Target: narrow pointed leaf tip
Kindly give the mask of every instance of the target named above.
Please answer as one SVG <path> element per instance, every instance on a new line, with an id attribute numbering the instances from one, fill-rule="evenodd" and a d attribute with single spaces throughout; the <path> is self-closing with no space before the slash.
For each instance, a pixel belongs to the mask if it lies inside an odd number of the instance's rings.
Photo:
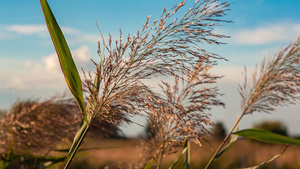
<path id="1" fill-rule="evenodd" d="M 144 168 L 145 169 L 151 169 L 154 162 L 154 160 L 152 158 Z"/>
<path id="2" fill-rule="evenodd" d="M 81 80 L 74 62 L 70 51 L 66 41 L 62 32 L 46 0 L 40 0 L 41 5 L 44 15 L 47 26 L 49 32 L 56 50 L 59 59 L 60 65 L 64 75 L 67 84 L 70 90 L 74 96 L 80 108 L 82 114 L 86 115 L 85 110 L 85 106 L 83 97 Z"/>

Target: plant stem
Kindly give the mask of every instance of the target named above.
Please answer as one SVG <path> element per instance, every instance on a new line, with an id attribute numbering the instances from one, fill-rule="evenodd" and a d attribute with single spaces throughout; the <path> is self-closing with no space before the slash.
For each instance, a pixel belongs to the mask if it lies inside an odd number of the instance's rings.
<path id="1" fill-rule="evenodd" d="M 160 169 L 160 167 L 162 160 L 164 152 L 164 150 L 160 153 L 157 165 L 157 169 Z"/>
<path id="2" fill-rule="evenodd" d="M 245 114 L 246 111 L 243 112 L 243 113 L 238 119 L 232 128 L 223 141 L 215 153 L 211 158 L 209 162 L 206 166 L 205 169 L 208 169 L 217 155 L 220 151 L 229 138 L 233 131 L 239 123 L 242 118 Z"/>
<path id="3" fill-rule="evenodd" d="M 209 162 L 206 166 L 205 169 L 208 169 L 217 155 L 220 151 L 229 138 L 233 131 L 239 123 L 242 118 L 246 113 L 250 106 L 251 106 L 258 96 L 259 95 L 252 94 L 252 95 L 248 100 L 244 107 L 241 115 L 236 122 L 232 128 L 223 141 L 215 153 L 212 157 Z M 261 84 L 260 86 L 255 88 L 255 89 L 259 91 L 262 87 Z M 264 83 L 259 83 L 262 84 L 266 84 Z"/>
<path id="4" fill-rule="evenodd" d="M 84 134 L 80 135 L 80 139 L 79 139 L 77 144 L 75 148 L 75 152 L 74 150 L 69 157 L 67 162 L 64 168 L 65 169 L 67 169 L 71 163 L 71 162 L 79 148 L 88 130 L 90 125 L 88 124 L 84 121 L 82 122 L 84 123 L 83 126 L 80 128 L 83 128 L 83 133 Z M 92 118 L 90 121 L 91 124 L 92 120 Z"/>

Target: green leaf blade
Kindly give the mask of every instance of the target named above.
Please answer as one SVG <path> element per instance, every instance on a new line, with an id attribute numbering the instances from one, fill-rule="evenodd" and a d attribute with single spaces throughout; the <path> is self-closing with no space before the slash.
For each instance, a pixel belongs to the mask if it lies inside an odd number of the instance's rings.
<path id="1" fill-rule="evenodd" d="M 79 149 L 80 146 L 90 126 L 91 120 L 92 120 L 90 116 L 87 117 L 88 122 L 86 122 L 82 121 L 78 130 L 75 136 L 72 144 L 70 150 L 69 148 L 68 156 L 68 160 L 65 166 L 65 169 L 67 169 L 69 166 L 75 155 Z"/>
<path id="2" fill-rule="evenodd" d="M 267 160 L 257 165 L 251 167 L 243 168 L 239 168 L 242 169 L 257 169 L 263 166 L 264 166 L 269 163 L 280 157 L 286 150 L 288 146 L 286 146 L 284 150 L 279 154 L 278 154 Z"/>
<path id="3" fill-rule="evenodd" d="M 290 144 L 300 146 L 300 140 L 295 139 L 285 136 L 277 134 L 267 131 L 259 129 L 246 129 L 234 133 L 232 134 L 236 134 L 236 135 L 245 137 L 254 139 L 260 141 L 268 143 L 283 144 Z"/>
<path id="4" fill-rule="evenodd" d="M 85 110 L 85 106 L 83 97 L 81 80 L 78 72 L 74 62 L 69 48 L 62 32 L 49 6 L 46 0 L 40 0 L 40 1 L 44 15 L 48 30 L 52 39 L 55 48 L 59 59 L 60 65 L 64 75 L 65 79 L 66 82 L 70 90 L 74 96 L 80 108 L 82 114 L 86 115 Z"/>
<path id="5" fill-rule="evenodd" d="M 154 159 L 151 159 L 148 163 L 144 168 L 145 169 L 151 169 L 154 162 Z"/>
<path id="6" fill-rule="evenodd" d="M 236 141 L 238 139 L 238 135 L 233 134 L 228 145 L 219 152 L 214 159 L 216 159 L 223 155 L 224 154 L 228 151 L 229 151 L 229 150 Z"/>
<path id="7" fill-rule="evenodd" d="M 185 142 L 184 147 L 188 148 L 187 149 L 185 153 L 185 157 L 182 167 L 182 169 L 190 169 L 190 144 L 188 140 L 186 138 Z"/>
<path id="8" fill-rule="evenodd" d="M 188 143 L 188 139 L 186 138 L 183 144 L 183 146 L 182 151 L 180 155 L 177 159 L 169 168 L 170 169 L 174 169 L 174 168 L 178 163 L 179 161 L 186 152 L 190 150 L 188 150 L 189 148 Z M 186 160 L 188 160 L 187 157 Z M 184 167 L 183 165 L 182 167 Z"/>

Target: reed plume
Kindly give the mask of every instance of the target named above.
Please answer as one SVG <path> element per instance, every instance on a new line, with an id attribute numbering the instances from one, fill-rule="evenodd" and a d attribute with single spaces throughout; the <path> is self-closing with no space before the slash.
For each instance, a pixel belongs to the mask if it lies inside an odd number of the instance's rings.
<path id="1" fill-rule="evenodd" d="M 155 21 L 150 25 L 150 16 L 148 17 L 142 29 L 132 36 L 129 34 L 123 43 L 123 33 L 120 29 L 120 37 L 113 42 L 111 34 L 109 37 L 108 44 L 98 42 L 98 53 L 101 58 L 99 64 L 94 63 L 97 68 L 95 75 L 99 86 L 95 86 L 92 80 L 92 76 L 90 72 L 85 75 L 84 88 L 91 95 L 87 98 L 92 105 L 87 112 L 94 118 L 109 119 L 113 124 L 118 124 L 123 120 L 128 120 L 127 115 L 134 115 L 149 111 L 145 105 L 147 100 L 152 102 L 155 99 L 149 99 L 149 97 L 160 98 L 159 94 L 154 94 L 153 90 L 142 82 L 143 79 L 149 79 L 154 77 L 171 76 L 180 79 L 184 76 L 195 79 L 198 78 L 188 75 L 197 68 L 196 63 L 208 69 L 208 65 L 215 65 L 217 59 L 225 59 L 220 56 L 209 52 L 201 48 L 200 44 L 204 43 L 213 44 L 223 44 L 216 39 L 229 37 L 224 35 L 213 33 L 214 26 L 218 26 L 218 22 L 230 22 L 219 18 L 225 15 L 225 11 L 227 11 L 228 4 L 224 3 L 218 4 L 210 0 L 206 0 L 200 3 L 196 1 L 193 7 L 189 9 L 185 15 L 180 19 L 175 18 L 176 13 L 185 3 L 185 1 L 173 7 L 170 11 L 164 9 L 160 19 Z M 105 50 L 100 49 L 103 44 Z M 174 21 L 168 21 L 173 17 Z M 119 118 L 113 114 L 118 114 Z"/>
<path id="2" fill-rule="evenodd" d="M 294 104 L 300 100 L 300 94 L 299 96 L 300 88 L 300 38 L 298 38 L 296 42 L 280 51 L 274 58 L 264 59 L 258 72 L 257 67 L 252 77 L 252 81 L 247 80 L 246 72 L 247 72 L 245 67 L 245 80 L 243 85 L 240 85 L 239 90 L 240 94 L 242 97 L 241 108 L 244 114 L 250 114 L 254 112 L 270 112 L 275 110 L 274 107 L 283 105 Z M 251 85 L 249 88 L 249 84 Z"/>
<path id="3" fill-rule="evenodd" d="M 236 122 L 207 165 L 206 169 L 210 166 L 215 158 L 231 135 L 238 124 L 244 115 L 251 114 L 255 112 L 264 112 L 269 113 L 275 110 L 275 107 L 284 105 L 293 104 L 297 103 L 300 99 L 300 36 L 298 39 L 292 44 L 278 52 L 279 53 L 272 58 L 266 59 L 263 60 L 259 72 L 257 66 L 255 71 L 252 76 L 252 81 L 248 81 L 246 67 L 244 72 L 245 76 L 244 84 L 239 86 L 239 92 L 242 98 L 241 105 L 242 113 Z"/>
<path id="4" fill-rule="evenodd" d="M 158 169 L 163 157 L 172 153 L 174 153 L 177 147 L 182 145 L 185 139 L 193 141 L 201 146 L 202 137 L 209 133 L 207 127 L 214 124 L 210 121 L 210 114 L 208 113 L 212 106 L 224 106 L 223 102 L 219 101 L 217 97 L 221 95 L 216 87 L 209 87 L 204 85 L 215 83 L 217 79 L 222 77 L 212 75 L 208 72 L 212 67 L 212 65 L 208 65 L 198 62 L 187 76 L 179 78 L 175 77 L 175 83 L 173 86 L 168 82 L 162 82 L 161 88 L 164 94 L 159 100 L 157 97 L 151 97 L 151 100 L 146 103 L 146 105 L 151 111 L 148 116 L 149 124 L 151 129 L 151 133 L 149 142 L 151 157 L 158 161 Z"/>
<path id="5" fill-rule="evenodd" d="M 3 158 L 6 158 L 7 153 L 12 149 L 14 154 L 21 155 L 44 155 L 57 147 L 56 146 L 64 140 L 71 140 L 76 132 L 77 128 L 77 123 L 79 123 L 81 119 L 80 111 L 74 99 L 67 98 L 64 94 L 63 96 L 55 96 L 45 101 L 33 100 L 17 101 L 12 107 L 12 108 L 3 115 L 0 120 L 0 153 Z M 102 120 L 101 122 L 95 121 L 92 123 L 88 137 L 119 137 L 118 133 L 120 130 L 117 126 L 113 125 L 109 122 Z"/>
<path id="6" fill-rule="evenodd" d="M 207 87 L 195 90 L 201 85 L 215 82 L 219 77 L 206 73 L 212 66 L 216 64 L 218 59 L 226 59 L 216 54 L 206 51 L 200 45 L 204 43 L 211 44 L 224 44 L 218 40 L 224 38 L 228 38 L 228 36 L 213 32 L 214 27 L 222 23 L 231 22 L 220 18 L 224 16 L 229 6 L 227 3 L 215 3 L 215 0 L 205 0 L 201 2 L 197 1 L 180 19 L 176 18 L 177 12 L 184 6 L 186 1 L 174 6 L 168 11 L 164 8 L 161 18 L 150 23 L 151 16 L 147 17 L 146 21 L 141 30 L 131 37 L 130 33 L 123 41 L 123 33 L 120 29 L 120 37 L 113 42 L 111 34 L 106 44 L 101 32 L 102 40 L 98 42 L 98 53 L 100 57 L 99 65 L 93 61 L 97 69 L 95 73 L 95 78 L 93 81 L 91 72 L 84 73 L 83 88 L 90 95 L 87 97 L 88 103 L 86 109 L 88 115 L 85 123 L 81 122 L 81 127 L 76 136 L 70 151 L 71 155 L 65 168 L 67 168 L 89 128 L 89 122 L 98 117 L 100 121 L 104 120 L 114 125 L 121 124 L 122 121 L 130 122 L 128 116 L 147 114 L 155 118 L 160 118 L 160 116 L 152 116 L 154 108 L 148 105 L 152 105 L 173 109 L 168 114 L 175 113 L 173 121 L 170 121 L 170 127 L 175 127 L 171 125 L 180 125 L 180 131 L 176 131 L 173 135 L 183 134 L 191 139 L 196 141 L 207 132 L 204 126 L 211 123 L 208 116 L 202 112 L 209 109 L 212 105 L 223 105 L 216 97 L 219 95 L 216 88 Z M 183 87 L 184 91 L 174 90 L 174 96 L 167 91 L 171 89 L 167 82 L 163 82 L 166 97 L 156 92 L 142 81 L 142 80 L 156 78 L 167 77 L 172 77 L 176 79 L 175 88 L 178 88 L 178 82 L 179 80 L 188 85 Z M 176 146 L 163 144 L 163 149 L 168 149 Z M 188 105 L 184 105 L 182 98 L 190 99 Z M 161 114 L 165 113 L 166 110 L 161 109 Z M 178 97 L 176 103 L 173 97 Z M 177 139 L 171 136 L 170 139 Z M 163 126 L 162 130 L 167 129 Z M 179 96 L 182 94 L 186 96 Z"/>
<path id="7" fill-rule="evenodd" d="M 77 127 L 73 124 L 80 121 L 79 110 L 74 100 L 58 98 L 54 97 L 48 100 L 40 102 L 36 100 L 29 100 L 22 102 L 16 102 L 10 111 L 6 113 L 0 122 L 0 142 L 1 154 L 4 155 L 8 152 L 8 149 L 12 146 L 14 153 L 21 155 L 28 154 L 41 155 L 53 149 L 63 139 L 72 139 Z"/>

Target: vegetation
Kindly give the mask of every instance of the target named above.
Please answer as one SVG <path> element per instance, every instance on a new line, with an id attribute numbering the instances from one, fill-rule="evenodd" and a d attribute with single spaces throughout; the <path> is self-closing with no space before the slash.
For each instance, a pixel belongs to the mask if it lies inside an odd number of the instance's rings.
<path id="1" fill-rule="evenodd" d="M 113 47 L 111 35 L 108 41 L 108 46 L 104 43 L 98 43 L 99 49 L 100 63 L 96 64 L 95 80 L 91 79 L 91 74 L 86 75 L 83 85 L 86 92 L 90 94 L 86 108 L 82 102 L 82 96 L 80 79 L 66 43 L 58 25 L 46 1 L 41 1 L 48 28 L 60 60 L 60 63 L 70 89 L 74 95 L 84 116 L 79 130 L 76 135 L 69 153 L 70 157 L 66 169 L 73 158 L 89 128 L 89 124 L 96 118 L 107 121 L 113 124 L 118 124 L 125 119 L 127 114 L 136 115 L 143 112 L 148 117 L 149 123 L 154 130 L 155 136 L 150 142 L 155 151 L 150 153 L 152 158 L 156 160 L 158 169 L 163 157 L 173 152 L 174 148 L 180 145 L 187 139 L 199 144 L 201 139 L 207 132 L 205 125 L 212 125 L 208 116 L 204 111 L 214 106 L 225 105 L 216 97 L 221 95 L 215 86 L 208 86 L 199 90 L 198 86 L 215 83 L 220 76 L 213 75 L 208 72 L 216 63 L 216 59 L 225 59 L 217 55 L 204 50 L 199 46 L 201 43 L 222 44 L 216 40 L 228 36 L 212 33 L 213 27 L 217 26 L 219 22 L 230 22 L 219 18 L 227 11 L 228 4 L 224 3 L 218 4 L 212 1 L 196 2 L 181 19 L 175 19 L 174 16 L 185 3 L 185 1 L 175 6 L 168 12 L 164 10 L 161 18 L 149 26 L 149 16 L 141 31 L 133 36 L 128 35 L 127 40 L 123 42 L 122 30 L 120 34 L 120 39 L 116 41 Z M 159 76 L 168 76 L 174 78 L 175 84 L 172 88 L 170 82 L 162 82 L 161 87 L 163 91 L 163 95 L 154 91 L 142 82 L 143 79 L 148 79 Z M 173 21 L 168 21 L 173 17 Z"/>
<path id="2" fill-rule="evenodd" d="M 219 122 L 215 123 L 213 128 L 212 130 L 213 138 L 217 139 L 218 140 L 223 140 L 225 137 L 227 133 L 225 128 L 222 122 Z"/>
<path id="3" fill-rule="evenodd" d="M 218 149 L 209 163 L 207 167 L 209 167 L 215 157 L 217 157 L 225 143 L 229 138 L 233 131 L 239 123 L 243 116 L 257 112 L 264 112 L 268 113 L 274 111 L 276 106 L 291 104 L 295 104 L 300 98 L 299 94 L 300 88 L 299 77 L 300 65 L 299 67 L 300 59 L 300 36 L 295 43 L 285 48 L 278 53 L 275 57 L 268 59 L 269 60 L 264 59 L 261 65 L 259 73 L 257 69 L 252 76 L 252 82 L 249 83 L 246 74 L 246 67 L 245 70 L 245 79 L 244 84 L 240 86 L 240 94 L 242 97 L 241 107 L 242 111 L 241 115 L 224 140 L 224 142 L 220 145 Z M 248 130 L 246 135 L 254 134 L 250 137 L 256 136 L 260 137 L 259 134 L 263 134 L 260 131 Z M 272 142 L 272 140 L 265 140 L 268 142 Z M 242 132 L 238 132 L 235 134 L 239 134 Z"/>
<path id="4" fill-rule="evenodd" d="M 256 128 L 261 129 L 275 133 L 286 136 L 288 135 L 287 127 L 281 122 L 277 120 L 278 121 L 263 121 L 259 123 L 254 124 L 253 128 Z"/>
<path id="5" fill-rule="evenodd" d="M 69 167 L 87 134 L 93 132 L 93 126 L 98 126 L 98 129 L 107 129 L 100 132 L 104 136 L 118 137 L 118 125 L 124 121 L 130 123 L 129 116 L 143 116 L 148 120 L 150 137 L 143 143 L 144 149 L 141 160 L 131 166 L 139 168 L 162 168 L 166 156 L 176 153 L 182 146 L 182 151 L 176 154 L 178 156 L 168 166 L 175 168 L 182 164 L 181 168 L 190 168 L 194 165 L 190 155 L 193 150 L 191 146 L 195 144 L 200 145 L 208 140 L 209 128 L 214 125 L 210 118 L 209 110 L 215 106 L 225 106 L 219 98 L 221 94 L 215 83 L 222 77 L 209 72 L 217 65 L 217 60 L 226 60 L 225 58 L 205 50 L 200 46 L 204 43 L 215 45 L 222 44 L 221 39 L 229 36 L 213 33 L 214 28 L 221 23 L 230 23 L 222 18 L 228 10 L 229 4 L 225 3 L 217 3 L 213 0 L 196 1 L 183 17 L 177 18 L 177 12 L 184 6 L 185 0 L 168 11 L 164 9 L 161 18 L 150 24 L 150 17 L 148 17 L 142 29 L 132 36 L 128 35 L 123 41 L 123 34 L 120 30 L 120 37 L 114 43 L 110 35 L 107 45 L 102 35 L 102 41 L 98 42 L 99 63 L 93 62 L 97 69 L 96 73 L 84 72 L 84 79 L 81 80 L 67 44 L 58 24 L 46 0 L 40 0 L 48 29 L 55 47 L 66 82 L 75 99 L 57 102 L 55 98 L 44 102 L 33 102 L 17 103 L 13 109 L 13 113 L 8 114 L 2 118 L 0 131 L 4 141 L 0 143 L 4 155 L 3 166 L 8 168 L 14 153 L 20 154 L 37 149 L 45 149 L 44 156 L 65 138 L 75 137 L 67 156 L 51 162 L 53 164 L 66 159 L 65 169 Z M 205 156 L 206 162 L 201 167 L 210 168 L 215 167 L 220 163 L 215 160 L 225 154 L 241 136 L 255 139 L 264 142 L 283 144 L 291 144 L 300 146 L 300 141 L 260 129 L 248 129 L 239 131 L 237 127 L 244 116 L 256 112 L 272 112 L 276 106 L 295 104 L 300 100 L 299 92 L 300 88 L 299 78 L 300 74 L 300 37 L 296 42 L 282 50 L 274 57 L 263 61 L 260 68 L 252 75 L 251 82 L 247 77 L 247 72 L 245 67 L 245 82 L 239 89 L 242 99 L 240 116 L 232 128 L 220 143 L 219 147 L 212 157 Z M 159 84 L 161 92 L 155 91 L 142 81 L 151 78 L 170 79 L 174 82 L 163 80 Z M 256 165 L 251 163 L 256 168 L 264 166 L 283 154 L 286 150 L 286 147 L 281 153 Z M 84 92 L 89 94 L 87 98 L 82 97 Z M 74 128 L 74 124 L 79 124 L 79 129 Z M 224 134 L 223 130 L 219 130 L 219 135 Z M 42 142 L 40 138 L 46 139 Z M 99 123 L 95 123 L 98 119 Z"/>
<path id="6" fill-rule="evenodd" d="M 43 155 L 54 148 L 59 143 L 65 138 L 71 139 L 76 131 L 76 127 L 70 122 L 79 122 L 80 120 L 76 103 L 74 105 L 74 101 L 67 99 L 63 100 L 58 98 L 53 98 L 47 101 L 39 102 L 36 100 L 29 100 L 22 102 L 16 102 L 13 106 L 11 110 L 1 119 L 0 128 L 1 134 L 0 136 L 2 141 L 1 144 L 1 154 L 8 151 L 11 144 L 15 153 L 20 154 L 26 154 Z M 43 138 L 43 141 L 40 139 Z M 47 149 L 43 148 L 47 147 Z"/>
<path id="7" fill-rule="evenodd" d="M 5 162 L 9 164 L 9 168 L 20 168 L 20 164 L 24 168 L 44 168 L 45 162 L 51 163 L 64 161 L 66 157 L 65 155 L 57 156 L 51 156 L 52 152 L 56 151 L 58 147 L 71 140 L 76 133 L 77 125 L 81 119 L 80 111 L 74 99 L 71 99 L 64 96 L 56 96 L 48 100 L 42 101 L 35 100 L 17 101 L 8 112 L 3 115 L 0 122 L 0 152 L 3 162 L 4 162 L 2 167 L 0 162 L 0 168 L 5 168 Z M 109 123 L 96 121 L 91 125 L 91 129 L 88 136 L 95 138 L 120 138 L 118 127 Z"/>

